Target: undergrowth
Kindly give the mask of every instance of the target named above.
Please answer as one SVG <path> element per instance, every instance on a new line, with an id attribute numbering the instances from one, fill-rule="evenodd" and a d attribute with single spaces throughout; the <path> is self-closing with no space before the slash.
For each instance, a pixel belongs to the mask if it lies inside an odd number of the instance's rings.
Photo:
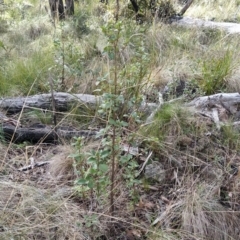
<path id="1" fill-rule="evenodd" d="M 58 123 L 57 128 L 63 124 L 69 125 L 71 129 L 80 127 L 89 130 L 98 130 L 96 138 L 76 137 L 70 140 L 62 138 L 60 146 L 40 144 L 34 145 L 26 141 L 22 144 L 6 143 L 0 132 L 0 207 L 2 211 L 0 221 L 0 239 L 195 239 L 239 239 L 239 233 L 239 147 L 238 126 L 232 124 L 234 117 L 229 117 L 219 131 L 207 115 L 202 115 L 186 109 L 185 103 L 203 94 L 208 95 L 221 92 L 236 91 L 240 88 L 235 82 L 238 75 L 239 43 L 237 36 L 227 35 L 219 30 L 198 28 L 192 29 L 172 25 L 153 17 L 148 6 L 149 1 L 141 1 L 141 8 L 146 7 L 142 24 L 137 23 L 132 9 L 120 1 L 119 13 L 114 2 L 105 5 L 96 0 L 76 2 L 76 14 L 64 21 L 52 23 L 42 5 L 33 0 L 31 6 L 21 2 L 6 2 L 7 9 L 2 10 L 0 48 L 0 92 L 2 97 L 46 93 L 50 90 L 93 94 L 101 97 L 98 108 L 94 110 L 85 106 L 71 105 L 67 113 L 57 113 Z M 225 18 L 215 11 L 216 1 L 201 2 L 196 1 L 188 11 L 188 15 L 201 16 L 203 8 L 207 17 L 225 20 L 230 18 L 238 21 L 238 16 L 233 7 L 239 6 L 237 1 L 231 1 L 228 6 L 229 11 Z M 40 109 L 25 110 L 16 116 L 23 123 L 29 125 L 36 122 L 45 125 L 52 125 L 52 112 Z M 182 7 L 182 1 L 168 1 L 170 12 Z M 45 165 L 37 168 L 32 167 L 34 162 L 45 162 Z M 226 7 L 226 0 L 217 4 L 219 9 Z M 167 97 L 162 104 L 162 95 L 167 91 Z M 30 164 L 30 169 L 22 171 L 22 167 Z M 164 12 L 158 12 L 162 19 Z M 117 13 L 120 20 L 115 21 Z"/>

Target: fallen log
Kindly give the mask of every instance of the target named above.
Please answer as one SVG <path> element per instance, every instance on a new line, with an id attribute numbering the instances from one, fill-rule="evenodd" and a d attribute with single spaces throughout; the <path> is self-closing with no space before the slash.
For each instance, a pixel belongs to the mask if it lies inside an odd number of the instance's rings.
<path id="1" fill-rule="evenodd" d="M 5 115 L 6 114 L 10 114 L 17 113 L 25 109 L 34 109 L 51 110 L 53 102 L 52 99 L 52 95 L 54 95 L 54 99 L 55 111 L 62 112 L 70 110 L 74 106 L 75 106 L 82 110 L 90 109 L 95 110 L 97 109 L 102 100 L 102 96 L 97 96 L 86 94 L 72 94 L 61 92 L 51 94 L 41 94 L 32 96 L 1 99 L 0 102 L 0 125 L 5 140 L 14 142 L 19 143 L 26 141 L 33 143 L 45 142 L 50 143 L 54 142 L 58 142 L 61 138 L 68 139 L 79 136 L 87 138 L 92 137 L 97 135 L 99 133 L 96 131 L 82 130 L 75 129 L 71 127 L 65 127 L 61 126 L 53 127 L 38 123 L 35 124 L 28 127 L 21 126 L 20 119 L 19 121 Z M 143 102 L 138 110 L 148 115 L 157 107 L 157 104 Z"/>
<path id="2" fill-rule="evenodd" d="M 0 109 L 4 110 L 8 114 L 13 114 L 18 113 L 22 111 L 22 109 L 33 109 L 52 110 L 52 94 L 40 94 L 26 97 L 6 98 L 0 100 Z M 102 96 L 98 96 L 87 94 L 73 94 L 62 92 L 54 92 L 55 106 L 55 110 L 59 112 L 65 112 L 70 110 L 73 106 L 77 106 L 81 110 L 88 109 L 93 110 L 97 109 L 97 108 L 102 101 Z M 143 102 L 138 110 L 146 114 L 150 113 L 154 108 L 158 105 L 154 103 L 149 103 Z"/>
<path id="3" fill-rule="evenodd" d="M 86 138 L 95 137 L 98 133 L 97 131 L 85 130 L 79 130 L 69 127 L 62 127 L 52 128 L 49 126 L 41 124 L 35 124 L 34 126 L 26 127 L 20 127 L 7 123 L 2 123 L 2 133 L 6 141 L 10 141 L 16 143 L 21 143 L 25 141 L 33 143 L 38 143 L 42 142 L 47 143 L 55 143 L 59 142 L 62 138 L 66 139 L 70 139 L 74 137 L 82 137 Z"/>
<path id="4" fill-rule="evenodd" d="M 177 18 L 177 20 L 176 21 L 172 21 L 172 24 L 185 27 L 194 28 L 207 28 L 221 30 L 221 31 L 225 31 L 230 34 L 239 34 L 240 32 L 240 24 L 236 23 L 226 22 L 219 22 L 209 21 L 201 19 L 188 17 L 185 17 L 181 18 Z"/>
<path id="5" fill-rule="evenodd" d="M 56 133 L 49 127 L 43 128 L 20 128 L 16 126 L 11 125 L 7 123 L 3 123 L 2 126 L 2 132 L 4 137 L 6 141 L 11 141 L 16 143 L 20 143 L 26 141 L 28 141 L 32 143 L 36 143 L 40 141 L 47 142 L 54 142 L 57 137 Z"/>
<path id="6" fill-rule="evenodd" d="M 238 93 L 220 93 L 215 95 L 199 97 L 190 102 L 185 105 L 189 110 L 202 115 L 209 117 L 215 124 L 217 129 L 220 130 L 222 126 L 227 125 L 229 120 L 231 117 L 232 124 L 236 126 L 238 125 L 240 117 L 240 94 Z"/>
<path id="7" fill-rule="evenodd" d="M 37 95 L 24 97 L 8 98 L 0 100 L 0 109 L 6 110 L 6 114 L 12 114 L 20 112 L 22 109 L 37 108 L 45 110 L 52 110 L 52 94 L 41 94 Z M 56 107 L 56 111 L 64 112 L 70 110 L 73 106 L 77 104 L 79 108 L 93 108 L 95 109 L 97 105 L 101 102 L 101 97 L 87 94 L 73 94 L 62 92 L 55 92 L 54 96 Z"/>
<path id="8" fill-rule="evenodd" d="M 220 94 L 216 94 L 209 96 L 205 96 L 196 98 L 189 103 L 188 103 L 185 105 L 189 107 L 193 107 L 196 109 L 202 109 L 207 107 L 211 107 L 214 105 L 221 104 L 219 105 L 224 105 L 224 107 L 229 108 L 229 110 L 232 114 L 237 112 L 237 111 L 240 106 L 240 94 L 238 93 L 218 93 Z"/>
<path id="9" fill-rule="evenodd" d="M 61 126 L 57 127 L 53 127 L 38 123 L 28 127 L 21 127 L 19 122 L 11 118 L 6 117 L 2 112 L 0 116 L 2 130 L 2 134 L 7 141 L 12 141 L 16 143 L 27 141 L 33 143 L 45 142 L 50 143 L 55 142 L 59 142 L 61 138 L 68 139 L 75 137 L 86 137 L 84 138 L 95 137 L 98 135 L 98 131 L 84 130 L 79 130 L 72 127 L 67 127 Z M 185 107 L 189 109 L 190 111 L 204 115 L 212 119 L 215 123 L 218 129 L 228 120 L 229 116 L 237 123 L 233 125 L 239 125 L 240 115 L 240 93 L 220 93 L 215 95 L 199 97 L 190 102 L 185 104 Z M 37 95 L 26 98 L 20 98 L 1 100 L 0 103 L 0 107 L 11 112 L 21 111 L 22 107 L 30 108 L 33 107 L 50 107 L 51 100 L 48 100 L 51 98 L 50 94 L 43 94 L 41 95 Z M 76 102 L 96 108 L 96 105 L 101 102 L 101 97 L 96 97 L 92 95 L 78 94 L 73 95 L 66 93 L 56 93 L 56 102 L 58 110 L 67 110 L 67 106 L 71 103 Z M 149 125 L 149 118 L 152 118 L 156 111 L 161 108 L 162 103 L 159 105 L 148 103 L 143 103 L 141 107 L 143 111 L 148 112 L 150 117 L 146 120 Z"/>

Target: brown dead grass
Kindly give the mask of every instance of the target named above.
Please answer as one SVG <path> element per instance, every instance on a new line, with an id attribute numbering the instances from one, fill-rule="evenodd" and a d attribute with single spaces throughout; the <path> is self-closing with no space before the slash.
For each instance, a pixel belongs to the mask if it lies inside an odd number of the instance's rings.
<path id="1" fill-rule="evenodd" d="M 55 180 L 53 181 L 60 181 L 69 180 L 74 178 L 74 167 L 73 169 L 74 160 L 73 158 L 69 156 L 74 151 L 72 147 L 65 145 L 66 146 L 61 146 L 56 148 L 57 154 L 56 154 L 50 159 L 50 163 L 48 168 L 47 170 L 51 178 Z"/>
<path id="2" fill-rule="evenodd" d="M 24 237 L 24 239 L 51 239 L 55 238 L 60 239 L 86 239 L 80 226 L 83 222 L 82 211 L 78 208 L 80 207 L 67 199 L 63 199 L 62 196 L 57 194 L 51 190 L 45 190 L 33 187 L 26 184 L 22 184 L 10 181 L 2 181 L 1 179 L 0 190 L 1 194 L 0 207 L 2 209 L 0 221 L 1 231 L 0 235 L 3 240 L 12 238 L 17 239 Z"/>
<path id="3" fill-rule="evenodd" d="M 183 187 L 180 187 L 177 192 L 176 199 L 166 205 L 166 209 L 161 212 L 159 216 L 155 221 L 157 225 L 163 226 L 169 229 L 180 228 L 182 231 L 191 235 L 198 239 L 238 239 L 240 233 L 238 227 L 239 213 L 227 209 L 219 202 L 217 194 L 221 186 L 217 183 L 211 183 L 211 185 L 201 182 L 195 181 L 187 178 L 187 183 L 183 183 Z"/>

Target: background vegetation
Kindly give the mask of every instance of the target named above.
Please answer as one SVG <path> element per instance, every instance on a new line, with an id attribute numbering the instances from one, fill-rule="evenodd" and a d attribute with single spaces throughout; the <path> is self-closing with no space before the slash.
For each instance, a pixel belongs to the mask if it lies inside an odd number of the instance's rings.
<path id="1" fill-rule="evenodd" d="M 0 97 L 23 96 L 50 92 L 50 81 L 55 91 L 101 95 L 103 100 L 96 112 L 88 110 L 83 113 L 75 108 L 61 117 L 60 123 L 83 128 L 97 128 L 100 132 L 98 138 L 88 142 L 81 138 L 75 138 L 70 142 L 64 139 L 61 146 L 33 145 L 29 143 L 17 144 L 5 142 L 2 138 L 0 145 L 0 207 L 2 211 L 0 219 L 0 239 L 187 239 L 239 239 L 239 175 L 238 171 L 240 155 L 239 129 L 231 124 L 233 119 L 228 118 L 228 124 L 218 131 L 213 123 L 203 116 L 195 115 L 184 108 L 184 103 L 196 97 L 223 92 L 239 92 L 239 56 L 240 44 L 238 35 L 231 35 L 216 29 L 177 26 L 153 17 L 150 9 L 141 4 L 142 23 L 136 22 L 135 14 L 128 1 L 120 1 L 119 18 L 116 23 L 116 2 L 110 0 L 108 5 L 95 0 L 81 1 L 75 2 L 75 14 L 64 21 L 53 21 L 48 11 L 48 2 L 32 0 L 28 2 L 19 0 L 13 1 L 7 0 L 0 4 Z M 239 0 L 221 1 L 194 1 L 186 15 L 193 17 L 201 17 L 209 20 L 239 22 Z M 38 109 L 23 113 L 20 119 L 24 124 L 30 118 L 48 125 L 52 122 L 50 114 Z M 145 122 L 151 113 L 142 114 L 141 108 L 144 102 L 158 103 L 162 93 L 165 103 L 154 115 L 150 122 Z M 17 171 L 20 166 L 29 164 L 31 156 L 37 161 L 51 161 L 47 167 L 22 173 Z M 164 169 L 164 177 L 150 177 L 139 170 L 143 167 L 154 166 Z M 168 2 L 177 13 L 183 7 L 184 1 L 173 0 Z M 122 145 L 128 150 L 122 152 Z"/>

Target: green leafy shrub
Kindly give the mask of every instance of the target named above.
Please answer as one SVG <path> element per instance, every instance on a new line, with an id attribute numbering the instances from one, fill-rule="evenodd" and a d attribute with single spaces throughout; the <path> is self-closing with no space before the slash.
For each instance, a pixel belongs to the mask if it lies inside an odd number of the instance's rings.
<path id="1" fill-rule="evenodd" d="M 163 21 L 168 21 L 169 19 L 175 15 L 176 15 L 176 12 L 173 6 L 173 4 L 171 0 L 166 0 L 168 1 L 161 1 L 158 7 L 157 12 L 157 16 Z"/>
<path id="2" fill-rule="evenodd" d="M 87 21 L 89 17 L 88 12 L 82 9 L 81 9 L 77 12 L 76 12 L 73 18 L 73 23 L 75 34 L 78 38 L 80 38 L 84 35 L 88 34 L 90 31 L 89 27 L 87 25 Z"/>
<path id="3" fill-rule="evenodd" d="M 1 17 L 0 18 L 0 34 L 6 33 L 8 30 L 8 24 L 7 20 L 6 20 Z"/>

